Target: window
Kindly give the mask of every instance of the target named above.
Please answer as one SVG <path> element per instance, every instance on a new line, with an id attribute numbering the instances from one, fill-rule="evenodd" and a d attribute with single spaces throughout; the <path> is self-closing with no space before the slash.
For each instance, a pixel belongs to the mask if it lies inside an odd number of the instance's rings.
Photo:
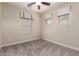
<path id="1" fill-rule="evenodd" d="M 51 24 L 52 23 L 52 19 L 51 18 L 47 18 L 49 19 L 46 19 L 46 24 Z"/>
<path id="2" fill-rule="evenodd" d="M 31 13 L 29 12 L 23 12 L 25 11 L 19 13 L 19 14 L 21 21 L 22 19 L 22 25 L 21 23 L 22 27 L 22 31 L 27 34 L 31 34 L 32 32 L 32 24 L 33 18 Z"/>
<path id="3" fill-rule="evenodd" d="M 59 9 L 58 12 L 58 19 L 59 23 L 65 23 L 63 24 L 68 23 L 70 14 L 70 7 L 71 6 L 67 5 L 64 7 Z"/>
<path id="4" fill-rule="evenodd" d="M 51 24 L 52 22 L 52 16 L 51 12 L 50 12 L 46 14 L 45 17 L 46 24 Z"/>
<path id="5" fill-rule="evenodd" d="M 69 15 L 71 14 L 63 14 L 65 15 L 58 16 L 59 22 L 60 23 L 67 23 L 69 20 Z"/>

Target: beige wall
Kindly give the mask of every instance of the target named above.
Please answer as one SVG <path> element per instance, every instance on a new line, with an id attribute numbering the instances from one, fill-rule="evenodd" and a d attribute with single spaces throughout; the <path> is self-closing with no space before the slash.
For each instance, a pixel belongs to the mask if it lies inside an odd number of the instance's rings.
<path id="1" fill-rule="evenodd" d="M 2 35 L 1 33 L 2 37 L 2 46 L 4 46 L 17 43 L 20 42 L 24 42 L 37 39 L 40 37 L 40 20 L 39 15 L 33 12 L 29 11 L 26 10 L 28 9 L 22 9 L 8 4 L 4 3 L 2 3 L 2 14 L 1 12 L 2 17 L 1 21 L 2 27 Z M 22 23 L 22 19 L 19 18 L 19 11 L 23 11 L 30 12 L 33 14 L 33 18 L 32 29 L 32 33 L 30 34 L 28 34 L 25 32 L 23 32 L 22 28 L 23 30 Z"/>
<path id="2" fill-rule="evenodd" d="M 53 23 L 48 25 L 45 23 L 44 16 L 46 13 L 43 14 L 42 19 L 42 26 L 43 24 L 42 31 L 42 35 L 41 33 L 43 39 L 44 38 L 46 40 L 50 41 L 51 42 L 55 42 L 63 45 L 66 46 L 76 49 L 78 49 L 79 51 L 79 25 L 78 27 L 79 23 L 79 3 L 67 3 L 71 5 L 71 13 L 70 17 L 69 26 L 67 26 L 64 24 L 60 24 L 58 21 L 57 14 L 57 10 L 61 7 L 62 9 L 65 5 L 66 7 L 66 4 L 64 4 L 60 6 L 53 8 L 52 9 L 53 16 L 51 17 L 53 17 L 52 22 Z M 51 11 L 51 10 L 50 9 L 50 11 Z"/>
<path id="3" fill-rule="evenodd" d="M 1 2 L 0 4 L 0 48 L 1 46 Z"/>

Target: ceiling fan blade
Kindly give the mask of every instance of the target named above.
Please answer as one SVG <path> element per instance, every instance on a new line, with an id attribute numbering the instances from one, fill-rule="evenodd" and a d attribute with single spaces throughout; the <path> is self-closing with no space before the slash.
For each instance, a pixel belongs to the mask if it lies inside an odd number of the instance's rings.
<path id="1" fill-rule="evenodd" d="M 48 2 L 42 2 L 40 3 L 48 6 L 51 4 Z"/>
<path id="2" fill-rule="evenodd" d="M 40 9 L 40 5 L 38 5 L 38 9 Z"/>
<path id="3" fill-rule="evenodd" d="M 34 2 L 29 4 L 26 6 L 30 6 L 36 3 L 37 2 Z"/>

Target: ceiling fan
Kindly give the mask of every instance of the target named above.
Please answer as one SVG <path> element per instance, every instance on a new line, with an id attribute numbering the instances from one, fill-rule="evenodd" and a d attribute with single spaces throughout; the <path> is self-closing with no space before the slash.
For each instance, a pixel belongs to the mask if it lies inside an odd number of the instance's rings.
<path id="1" fill-rule="evenodd" d="M 38 10 L 39 8 L 40 10 L 40 4 L 47 5 L 45 6 L 50 6 L 50 3 L 48 2 L 39 2 L 38 5 L 37 2 L 33 2 L 29 4 L 26 6 L 30 6 L 29 7 L 35 4 L 36 4 L 37 4 Z"/>

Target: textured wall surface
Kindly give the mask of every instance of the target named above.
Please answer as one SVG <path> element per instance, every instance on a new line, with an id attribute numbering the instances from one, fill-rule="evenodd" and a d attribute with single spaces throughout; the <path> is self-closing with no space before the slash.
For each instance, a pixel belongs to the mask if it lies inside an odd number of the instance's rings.
<path id="1" fill-rule="evenodd" d="M 29 11 L 26 9 L 15 7 L 17 6 L 10 5 L 6 3 L 2 3 L 2 14 L 1 12 L 2 17 L 1 22 L 2 26 L 1 24 L 2 28 L 2 35 L 1 33 L 2 37 L 2 45 L 4 45 L 8 44 L 6 45 L 10 44 L 23 41 L 29 41 L 34 39 L 35 38 L 39 38 L 40 36 L 40 20 L 39 15 L 31 11 Z M 25 11 L 26 13 L 29 12 L 27 13 L 32 13 L 33 17 L 32 26 L 32 33 L 27 33 L 27 30 L 24 31 L 25 27 L 22 27 L 23 22 L 21 21 L 24 19 L 20 19 L 19 14 L 20 11 Z"/>
<path id="2" fill-rule="evenodd" d="M 0 4 L 0 45 L 1 45 L 1 2 Z M 0 46 L 0 47 L 1 47 L 1 46 Z"/>
<path id="3" fill-rule="evenodd" d="M 68 4 L 63 4 L 57 7 L 53 8 L 51 8 L 53 9 L 49 11 L 50 12 L 52 12 L 52 24 L 47 25 L 45 22 L 44 17 L 46 13 L 43 14 L 42 19 L 42 34 L 41 34 L 43 38 L 47 38 L 45 39 L 52 42 L 57 42 L 62 44 L 65 45 L 75 48 L 79 49 L 79 25 L 78 27 L 79 23 L 79 3 L 68 3 L 71 7 L 71 13 L 70 11 L 71 14 L 69 20 L 69 24 L 63 24 L 59 23 L 57 15 L 57 9 L 58 11 L 61 7 L 62 8 Z M 47 12 L 48 13 L 48 10 Z"/>

